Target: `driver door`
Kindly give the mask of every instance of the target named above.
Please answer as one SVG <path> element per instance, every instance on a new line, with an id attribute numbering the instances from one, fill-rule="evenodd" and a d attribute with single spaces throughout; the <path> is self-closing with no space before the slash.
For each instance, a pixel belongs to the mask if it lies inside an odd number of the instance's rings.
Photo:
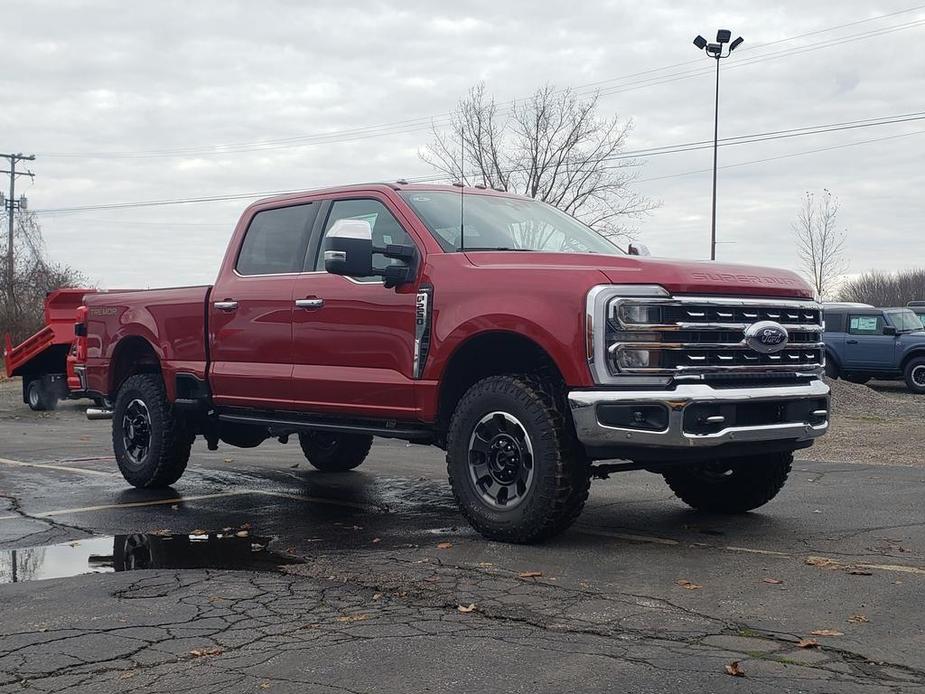
<path id="1" fill-rule="evenodd" d="M 323 225 L 316 226 L 320 231 L 313 240 L 304 272 L 293 281 L 292 304 L 294 308 L 292 323 L 293 364 L 291 393 L 298 409 L 391 419 L 414 419 L 418 411 L 414 398 L 413 360 L 416 312 L 416 292 L 413 284 L 387 290 L 379 278 L 353 279 L 325 272 L 319 249 L 324 236 L 338 219 L 360 219 L 371 223 L 374 245 L 415 244 L 386 198 L 370 193 L 361 198 L 331 199 Z M 390 261 L 375 254 L 373 266 L 382 267 Z"/>

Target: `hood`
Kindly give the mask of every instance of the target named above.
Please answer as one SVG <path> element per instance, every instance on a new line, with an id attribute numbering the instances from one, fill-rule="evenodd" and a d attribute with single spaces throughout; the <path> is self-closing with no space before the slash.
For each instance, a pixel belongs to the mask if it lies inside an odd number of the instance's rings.
<path id="1" fill-rule="evenodd" d="M 745 265 L 719 263 L 711 261 L 678 260 L 633 256 L 608 256 L 596 254 L 496 251 L 469 251 L 467 256 L 472 264 L 481 267 L 492 267 L 524 270 L 530 268 L 550 270 L 598 270 L 608 282 L 616 284 L 658 284 L 673 294 L 705 294 L 803 298 L 810 299 L 814 297 L 812 289 L 797 273 L 787 270 Z"/>

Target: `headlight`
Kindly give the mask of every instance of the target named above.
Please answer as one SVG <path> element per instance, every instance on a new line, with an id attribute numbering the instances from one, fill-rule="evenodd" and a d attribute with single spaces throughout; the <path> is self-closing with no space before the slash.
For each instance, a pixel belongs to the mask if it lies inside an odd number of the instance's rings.
<path id="1" fill-rule="evenodd" d="M 671 295 L 663 288 L 656 285 L 599 285 L 589 292 L 587 304 L 588 361 L 595 381 L 602 384 L 664 384 L 670 380 L 664 377 L 636 376 L 620 372 L 657 367 L 660 355 L 657 346 L 662 340 L 661 333 L 645 329 L 645 326 L 663 322 L 663 308 L 657 303 L 648 303 L 644 300 L 668 299 Z"/>

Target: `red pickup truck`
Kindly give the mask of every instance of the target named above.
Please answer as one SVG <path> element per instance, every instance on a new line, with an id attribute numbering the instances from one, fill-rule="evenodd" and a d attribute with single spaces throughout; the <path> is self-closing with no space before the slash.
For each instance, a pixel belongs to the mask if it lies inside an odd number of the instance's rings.
<path id="1" fill-rule="evenodd" d="M 808 446 L 828 428 L 828 389 L 821 379 L 824 363 L 821 312 L 808 285 L 791 271 L 630 256 L 576 220 L 539 201 L 479 188 L 410 185 L 399 182 L 335 188 L 267 199 L 248 206 L 236 227 L 214 285 L 87 296 L 85 322 L 77 328 L 85 361 L 76 368 L 85 390 L 112 403 L 114 452 L 123 477 L 137 487 L 169 486 L 181 478 L 195 437 L 245 447 L 297 435 L 306 459 L 319 470 L 339 473 L 359 466 L 368 454 L 374 435 L 444 448 L 453 493 L 468 522 L 489 539 L 528 543 L 550 537 L 573 523 L 587 499 L 591 477 L 623 469 L 645 469 L 661 474 L 679 498 L 696 508 L 737 514 L 765 504 L 784 486 L 795 450 Z"/>

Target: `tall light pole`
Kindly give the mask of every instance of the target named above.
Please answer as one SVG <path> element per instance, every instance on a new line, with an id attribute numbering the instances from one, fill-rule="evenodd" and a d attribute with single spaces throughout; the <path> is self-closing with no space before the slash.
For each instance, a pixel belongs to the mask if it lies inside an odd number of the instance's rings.
<path id="1" fill-rule="evenodd" d="M 712 207 L 711 244 L 710 260 L 715 260 L 716 252 L 716 216 L 717 194 L 717 166 L 718 132 L 719 95 L 720 73 L 720 60 L 728 57 L 744 40 L 741 36 L 730 42 L 731 30 L 722 29 L 717 32 L 715 43 L 710 43 L 700 35 L 696 36 L 693 42 L 698 49 L 705 50 L 708 57 L 715 59 L 716 69 L 714 123 L 713 172 Z M 727 46 L 725 52 L 723 46 Z"/>
<path id="2" fill-rule="evenodd" d="M 35 177 L 31 171 L 17 171 L 16 164 L 21 161 L 35 161 L 35 155 L 25 155 L 21 153 L 11 154 L 0 154 L 0 158 L 5 159 L 9 162 L 9 169 L 0 171 L 0 173 L 9 174 L 9 200 L 5 199 L 4 195 L 0 191 L 0 205 L 8 214 L 7 278 L 8 288 L 11 305 L 13 300 L 15 263 L 14 258 L 14 212 L 18 210 L 25 211 L 27 207 L 27 199 L 23 195 L 16 201 L 15 194 L 15 184 L 18 176 L 24 176 Z"/>

